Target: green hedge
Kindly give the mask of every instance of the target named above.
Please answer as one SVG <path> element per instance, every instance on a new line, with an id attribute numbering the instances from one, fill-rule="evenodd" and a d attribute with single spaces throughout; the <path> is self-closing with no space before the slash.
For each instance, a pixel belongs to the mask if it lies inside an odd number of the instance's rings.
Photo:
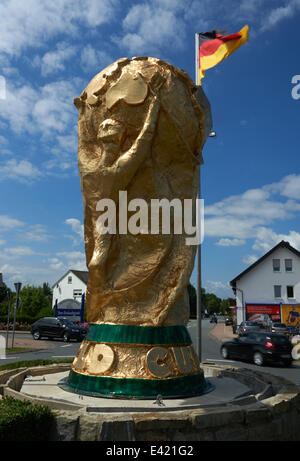
<path id="1" fill-rule="evenodd" d="M 58 358 L 56 359 L 45 359 L 27 360 L 16 362 L 8 363 L 1 365 L 0 366 L 0 371 L 6 370 L 10 370 L 20 368 L 30 368 L 36 366 L 42 366 L 54 364 L 67 363 L 72 363 L 74 359 L 72 358 Z"/>
<path id="2" fill-rule="evenodd" d="M 31 316 L 24 314 L 20 315 L 17 315 L 16 317 L 16 321 L 20 323 L 27 323 L 31 324 L 38 320 L 40 318 L 44 316 L 42 315 Z M 7 321 L 7 315 L 0 315 L 0 322 L 2 323 L 6 323 Z M 10 318 L 10 323 L 14 322 L 13 321 L 13 313 Z"/>
<path id="3" fill-rule="evenodd" d="M 45 441 L 49 440 L 50 429 L 54 421 L 54 416 L 50 409 L 46 406 L 33 404 L 27 401 L 21 401 L 14 399 L 11 397 L 6 397 L 0 401 L 0 442 L 7 441 Z"/>

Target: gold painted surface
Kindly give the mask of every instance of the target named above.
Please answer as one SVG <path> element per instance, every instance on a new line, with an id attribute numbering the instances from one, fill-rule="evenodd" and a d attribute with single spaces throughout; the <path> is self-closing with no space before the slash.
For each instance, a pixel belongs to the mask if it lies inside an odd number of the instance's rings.
<path id="1" fill-rule="evenodd" d="M 194 366 L 189 348 L 190 347 L 173 347 L 171 349 L 174 355 L 174 358 L 180 373 L 187 374 L 191 373 L 193 370 Z"/>
<path id="2" fill-rule="evenodd" d="M 96 375 L 104 375 L 108 373 L 113 367 L 115 356 L 114 350 L 110 346 L 103 344 L 95 344 L 91 346 L 85 356 L 85 363 L 84 368 L 89 374 Z"/>
<path id="3" fill-rule="evenodd" d="M 146 367 L 147 371 L 152 377 L 157 378 L 165 378 L 170 376 L 171 372 L 166 362 L 170 351 L 166 348 L 160 347 L 153 347 L 147 352 L 146 359 Z"/>
<path id="4" fill-rule="evenodd" d="M 192 348 L 189 346 L 176 347 L 176 354 L 174 354 L 172 347 L 167 347 L 138 345 L 140 346 L 115 344 L 106 345 L 87 341 L 83 341 L 72 366 L 75 371 L 85 374 L 97 376 L 108 376 L 118 378 L 159 379 L 182 376 L 199 373 L 200 369 L 199 364 L 195 364 L 192 358 Z"/>
<path id="5" fill-rule="evenodd" d="M 117 82 L 117 83 L 109 88 L 106 94 L 106 105 L 108 109 L 111 109 L 118 101 L 122 100 L 128 104 L 140 104 L 144 102 L 148 92 L 148 87 L 146 83 L 143 79 L 140 74 L 133 75 L 130 73 L 125 72 Z"/>
<path id="6" fill-rule="evenodd" d="M 185 242 L 186 234 L 174 234 L 173 228 L 170 235 L 132 234 L 98 235 L 97 221 L 101 213 L 95 209 L 99 199 L 108 198 L 114 200 L 119 211 L 119 191 L 127 191 L 127 201 L 137 198 L 144 199 L 149 204 L 151 199 L 196 199 L 203 141 L 203 113 L 195 97 L 196 87 L 187 73 L 163 61 L 153 58 L 123 58 L 96 75 L 81 95 L 74 102 L 79 111 L 78 134 L 78 160 L 84 207 L 84 224 L 86 259 L 89 275 L 86 303 L 87 321 L 95 323 L 108 323 L 136 325 L 175 325 L 187 323 L 189 307 L 187 287 L 194 263 L 196 246 L 188 246 Z M 123 351 L 124 356 L 115 359 L 126 363 L 126 373 L 132 374 L 143 368 L 143 363 L 135 364 L 136 351 L 131 349 L 132 359 Z"/>

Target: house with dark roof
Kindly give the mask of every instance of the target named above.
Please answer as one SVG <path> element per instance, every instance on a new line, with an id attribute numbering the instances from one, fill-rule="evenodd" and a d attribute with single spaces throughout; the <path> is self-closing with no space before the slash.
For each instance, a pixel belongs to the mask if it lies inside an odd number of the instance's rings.
<path id="1" fill-rule="evenodd" d="M 281 241 L 265 254 L 232 280 L 230 284 L 236 297 L 237 313 L 237 320 L 238 324 L 246 320 L 256 320 L 264 323 L 268 321 L 286 321 L 287 315 L 284 319 L 282 314 L 286 311 L 295 312 L 300 311 L 300 252 L 290 245 L 289 242 Z"/>
<path id="2" fill-rule="evenodd" d="M 82 295 L 86 293 L 88 278 L 88 271 L 81 271 L 70 269 L 53 285 L 53 300 L 52 305 L 54 308 L 55 304 L 59 304 L 67 300 L 71 301 L 72 300 L 76 303 L 81 303 Z"/>

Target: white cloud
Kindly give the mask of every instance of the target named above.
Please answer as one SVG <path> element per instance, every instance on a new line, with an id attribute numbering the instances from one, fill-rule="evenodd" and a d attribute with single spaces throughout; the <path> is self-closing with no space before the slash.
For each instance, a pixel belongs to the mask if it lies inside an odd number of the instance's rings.
<path id="1" fill-rule="evenodd" d="M 5 248 L 1 255 L 1 257 L 7 258 L 6 257 L 11 258 L 9 257 L 15 258 L 19 258 L 25 256 L 31 256 L 37 254 L 33 249 L 27 246 L 17 246 L 19 247 Z"/>
<path id="2" fill-rule="evenodd" d="M 283 240 L 289 242 L 291 246 L 295 247 L 296 249 L 300 250 L 300 235 L 297 231 L 291 230 L 288 234 L 280 233 L 278 234 L 271 229 L 264 227 L 257 229 L 255 241 L 252 248 L 255 250 L 265 253 L 281 241 Z"/>
<path id="3" fill-rule="evenodd" d="M 90 44 L 88 44 L 82 49 L 80 58 L 81 62 L 81 66 L 84 71 L 89 72 L 94 71 L 99 72 L 113 62 L 113 60 L 107 52 L 101 49 L 100 50 L 96 49 Z"/>
<path id="4" fill-rule="evenodd" d="M 245 255 L 242 260 L 243 263 L 247 265 L 252 265 L 256 260 L 257 262 L 258 256 L 254 255 Z"/>
<path id="5" fill-rule="evenodd" d="M 261 28 L 262 31 L 265 31 L 274 27 L 280 22 L 285 19 L 293 17 L 297 12 L 300 8 L 300 4 L 299 0 L 288 0 L 284 6 L 280 6 L 272 9 L 268 13 L 265 18 L 265 20 Z"/>
<path id="6" fill-rule="evenodd" d="M 206 292 L 213 293 L 217 296 L 221 298 L 233 297 L 232 296 L 232 290 L 228 282 L 216 281 L 209 280 L 204 283 L 204 285 Z"/>
<path id="7" fill-rule="evenodd" d="M 255 238 L 259 229 L 272 223 L 277 220 L 287 220 L 297 215 L 300 210 L 300 203 L 295 200 L 300 192 L 300 182 L 297 175 L 290 175 L 285 177 L 277 183 L 266 185 L 259 189 L 252 189 L 248 190 L 242 194 L 228 197 L 214 204 L 205 207 L 205 236 L 212 237 L 231 238 L 241 240 Z M 274 196 L 280 194 L 287 198 L 280 201 Z M 220 239 L 221 244 L 228 243 L 228 241 Z"/>
<path id="8" fill-rule="evenodd" d="M 73 102 L 74 97 L 76 97 L 80 91 L 77 87 L 80 81 L 74 80 L 66 81 L 62 80 L 47 84 L 38 89 L 34 89 L 28 85 L 24 85 L 19 87 L 12 84 L 7 85 L 7 95 L 6 100 L 0 100 L 0 111 L 2 119 L 9 124 L 12 131 L 21 135 L 25 133 L 30 135 L 35 134 L 42 134 L 41 142 L 45 142 L 46 139 L 56 142 L 57 147 L 61 152 L 68 144 L 69 149 L 74 147 L 75 143 L 75 128 L 70 130 L 70 126 L 75 127 L 77 120 L 77 114 Z M 71 134 L 65 136 L 65 133 L 71 131 Z M 70 141 L 72 138 L 72 145 Z"/>
<path id="9" fill-rule="evenodd" d="M 56 270 L 65 270 L 66 268 L 65 264 L 59 259 L 57 258 L 49 258 L 48 260 L 49 266 L 51 269 Z"/>
<path id="10" fill-rule="evenodd" d="M 4 232 L 13 230 L 14 229 L 24 226 L 24 222 L 21 221 L 14 218 L 12 218 L 6 215 L 0 215 L 0 232 Z"/>
<path id="11" fill-rule="evenodd" d="M 80 241 L 81 239 L 83 242 L 84 235 L 84 227 L 78 219 L 74 218 L 70 218 L 66 220 L 65 223 L 71 226 L 72 231 L 80 237 Z"/>
<path id="12" fill-rule="evenodd" d="M 63 133 L 67 128 L 70 123 L 75 123 L 77 119 L 77 115 L 74 107 L 73 106 L 73 100 L 77 93 L 72 82 L 63 80 L 48 84 L 41 88 L 40 93 L 32 109 L 32 113 L 33 119 L 37 125 L 38 129 L 45 135 L 49 135 L 54 132 Z"/>
<path id="13" fill-rule="evenodd" d="M 63 34 L 73 36 L 78 32 L 79 26 L 85 26 L 89 28 L 94 28 L 113 20 L 118 11 L 119 4 L 119 0 L 57 0 L 54 2 L 47 2 L 43 0 L 25 0 L 2 0 L 0 7 L 0 41 L 2 51 L 10 55 L 17 55 L 25 48 L 29 46 L 39 47 L 47 41 Z"/>
<path id="14" fill-rule="evenodd" d="M 44 242 L 48 241 L 51 237 L 48 233 L 46 228 L 44 225 L 36 224 L 37 225 L 33 225 L 29 226 L 29 230 L 25 232 L 22 233 L 22 239 L 25 240 L 39 242 Z"/>
<path id="15" fill-rule="evenodd" d="M 43 174 L 30 162 L 26 160 L 22 160 L 18 161 L 16 159 L 12 159 L 0 164 L 1 171 L 2 175 L 1 173 L 0 181 L 9 180 L 18 180 L 22 182 L 30 182 L 33 180 L 39 179 Z"/>
<path id="16" fill-rule="evenodd" d="M 61 42 L 56 45 L 56 50 L 47 52 L 42 58 L 35 60 L 41 68 L 41 74 L 44 76 L 48 76 L 48 75 L 58 71 L 63 71 L 65 68 L 65 62 L 67 61 L 75 55 L 77 50 L 75 46 L 72 46 L 64 42 Z"/>
<path id="17" fill-rule="evenodd" d="M 83 270 L 87 270 L 85 253 L 78 251 L 72 251 L 68 252 L 59 252 L 55 255 L 59 258 L 64 260 L 66 269 Z"/>
<path id="18" fill-rule="evenodd" d="M 266 189 L 273 193 L 277 193 L 283 196 L 293 199 L 299 200 L 300 198 L 300 175 L 292 174 L 285 177 L 280 181 L 278 183 L 274 183 L 264 187 L 266 188 Z"/>
<path id="19" fill-rule="evenodd" d="M 221 238 L 216 244 L 216 245 L 221 246 L 227 246 L 225 247 L 232 246 L 240 246 L 245 244 L 245 240 L 239 239 L 235 239 Z"/>
<path id="20" fill-rule="evenodd" d="M 181 2 L 175 1 L 174 2 L 166 1 L 160 2 L 156 0 L 136 5 L 131 7 L 123 22 L 124 35 L 116 40 L 119 45 L 126 49 L 133 55 L 143 54 L 144 55 L 158 53 L 163 46 L 170 45 L 179 49 L 184 47 L 184 43 L 186 31 L 186 26 L 181 14 L 185 6 Z"/>

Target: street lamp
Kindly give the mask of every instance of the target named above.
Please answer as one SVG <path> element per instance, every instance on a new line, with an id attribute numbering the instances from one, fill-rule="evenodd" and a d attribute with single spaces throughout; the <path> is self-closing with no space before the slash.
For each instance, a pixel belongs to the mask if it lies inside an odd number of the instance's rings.
<path id="1" fill-rule="evenodd" d="M 22 283 L 20 282 L 18 282 L 13 285 L 15 285 L 16 293 L 16 297 L 14 315 L 13 331 L 12 342 L 12 349 L 14 345 L 14 343 L 15 328 L 16 318 L 16 313 L 19 308 L 20 304 L 20 299 L 19 297 L 22 285 Z"/>
<path id="2" fill-rule="evenodd" d="M 8 305 L 8 316 L 7 323 L 6 340 L 6 350 L 8 347 L 8 340 L 9 326 L 11 310 L 11 298 L 12 298 L 10 289 L 8 287 L 7 291 Z"/>

